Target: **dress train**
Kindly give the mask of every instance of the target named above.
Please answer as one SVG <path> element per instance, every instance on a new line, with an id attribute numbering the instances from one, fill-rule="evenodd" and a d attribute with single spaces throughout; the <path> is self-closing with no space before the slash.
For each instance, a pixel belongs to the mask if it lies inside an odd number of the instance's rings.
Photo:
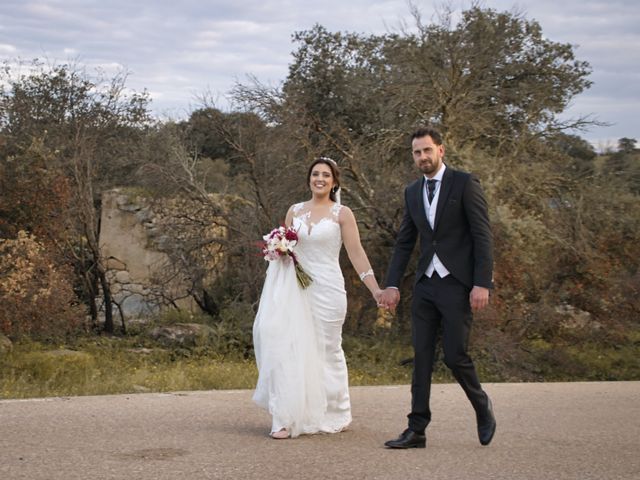
<path id="1" fill-rule="evenodd" d="M 293 263 L 289 258 L 269 262 L 267 273 L 253 330 L 255 355 L 259 376 L 253 400 L 273 416 L 272 433 L 286 427 L 292 438 L 304 433 L 316 433 L 321 431 L 327 403 L 323 380 L 323 343 L 315 326 L 306 292 L 298 286 Z"/>

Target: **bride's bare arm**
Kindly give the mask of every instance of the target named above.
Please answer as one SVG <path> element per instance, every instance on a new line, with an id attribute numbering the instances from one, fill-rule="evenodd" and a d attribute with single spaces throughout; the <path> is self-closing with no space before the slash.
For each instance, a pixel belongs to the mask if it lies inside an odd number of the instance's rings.
<path id="1" fill-rule="evenodd" d="M 355 217 L 352 211 L 347 207 L 342 206 L 339 218 L 341 229 L 343 242 L 345 246 L 348 256 L 353 266 L 363 282 L 376 298 L 381 291 L 370 264 L 367 256 L 361 244 L 360 237 Z"/>
<path id="2" fill-rule="evenodd" d="M 292 225 L 293 211 L 293 205 L 288 209 L 285 220 L 285 225 L 287 228 L 291 226 Z"/>

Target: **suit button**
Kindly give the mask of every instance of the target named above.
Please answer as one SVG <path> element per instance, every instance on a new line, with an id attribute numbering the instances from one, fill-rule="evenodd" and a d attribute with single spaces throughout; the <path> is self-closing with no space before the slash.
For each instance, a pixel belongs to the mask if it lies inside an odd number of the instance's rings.
<path id="1" fill-rule="evenodd" d="M 437 245 L 437 241 L 435 240 L 433 240 L 432 243 L 432 245 L 436 246 Z"/>

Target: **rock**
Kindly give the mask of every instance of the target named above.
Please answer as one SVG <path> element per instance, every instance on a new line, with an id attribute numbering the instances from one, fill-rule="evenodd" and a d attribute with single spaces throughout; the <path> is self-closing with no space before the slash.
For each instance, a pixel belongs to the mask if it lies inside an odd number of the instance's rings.
<path id="1" fill-rule="evenodd" d="M 150 354 L 154 352 L 154 350 L 149 348 L 141 347 L 137 348 L 128 349 L 129 352 L 139 354 Z"/>
<path id="2" fill-rule="evenodd" d="M 138 212 L 144 208 L 139 202 L 134 202 L 133 199 L 126 195 L 119 195 L 116 200 L 117 206 L 119 210 L 133 213 Z"/>
<path id="3" fill-rule="evenodd" d="M 160 228 L 157 225 L 153 224 L 146 224 L 143 226 L 145 226 L 148 238 L 152 240 L 154 240 L 161 232 Z"/>
<path id="4" fill-rule="evenodd" d="M 143 207 L 136 211 L 135 215 L 139 223 L 145 226 L 146 223 L 153 223 L 153 213 L 149 207 Z"/>
<path id="5" fill-rule="evenodd" d="M 4 335 L 0 333 L 0 355 L 3 355 L 8 353 L 12 351 L 13 345 L 10 339 Z"/>
<path id="6" fill-rule="evenodd" d="M 109 257 L 106 262 L 106 268 L 109 270 L 126 270 L 126 264 L 120 260 L 114 257 Z"/>
<path id="7" fill-rule="evenodd" d="M 569 304 L 563 304 L 555 307 L 556 313 L 560 314 L 563 318 L 560 324 L 561 327 L 567 330 L 599 330 L 601 326 L 600 322 L 593 321 L 589 312 L 577 308 Z"/>
<path id="8" fill-rule="evenodd" d="M 131 286 L 129 285 L 126 290 L 124 288 L 119 294 L 120 300 L 120 304 L 127 318 L 142 317 L 151 315 L 158 312 L 161 309 L 158 303 L 150 301 L 143 296 L 137 293 L 134 293 L 128 289 Z"/>
<path id="9" fill-rule="evenodd" d="M 127 285 L 122 288 L 133 294 L 138 294 L 143 295 L 144 293 L 144 289 L 145 289 L 144 285 L 133 283 L 131 283 Z"/>
<path id="10" fill-rule="evenodd" d="M 130 282 L 130 274 L 127 270 L 117 271 L 115 278 L 118 283 L 125 284 Z"/>
<path id="11" fill-rule="evenodd" d="M 173 347 L 185 347 L 201 345 L 207 342 L 209 338 L 213 336 L 214 330 L 210 327 L 204 324 L 188 323 L 179 323 L 173 325 L 159 326 L 152 329 L 149 333 L 150 337 L 157 341 L 164 346 Z"/>

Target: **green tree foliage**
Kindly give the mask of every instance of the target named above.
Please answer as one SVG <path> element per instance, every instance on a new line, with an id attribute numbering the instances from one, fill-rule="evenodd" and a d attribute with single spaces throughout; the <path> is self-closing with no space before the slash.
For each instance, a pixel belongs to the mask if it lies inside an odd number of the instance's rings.
<path id="1" fill-rule="evenodd" d="M 413 125 L 417 121 L 436 123 L 446 132 L 448 141 L 463 145 L 470 142 L 495 147 L 505 142 L 512 143 L 523 136 L 580 125 L 584 119 L 565 125 L 556 118 L 571 99 L 591 84 L 587 79 L 590 69 L 587 63 L 575 59 L 572 45 L 546 40 L 538 23 L 510 13 L 500 13 L 489 9 L 473 8 L 464 12 L 457 25 L 452 25 L 451 15 L 445 13 L 439 23 L 424 25 L 416 14 L 418 33 L 369 37 L 355 34 L 328 33 L 321 25 L 293 37 L 299 45 L 283 89 L 286 101 L 308 115 L 326 129 L 338 126 L 348 129 L 355 134 L 381 131 L 375 127 L 400 128 Z"/>
<path id="2" fill-rule="evenodd" d="M 557 164 L 558 168 L 569 175 L 580 177 L 586 180 L 586 178 L 594 175 L 595 171 L 595 161 L 597 154 L 592 145 L 585 140 L 577 136 L 560 133 L 556 135 L 550 136 L 547 140 L 551 147 L 560 154 L 562 154 L 563 160 Z M 571 160 L 568 162 L 564 159 L 567 155 Z"/>
<path id="3" fill-rule="evenodd" d="M 448 11 L 436 23 L 424 24 L 416 12 L 416 31 L 378 36 L 328 32 L 322 25 L 293 35 L 297 45 L 286 81 L 280 91 L 257 84 L 236 87 L 236 100 L 272 125 L 262 145 L 294 140 L 301 165 L 320 154 L 335 157 L 343 171 L 343 201 L 354 209 L 360 225 L 364 244 L 380 279 L 384 273 L 400 218 L 403 185 L 416 176 L 410 155 L 408 135 L 418 124 L 433 123 L 445 133 L 446 163 L 476 173 L 480 178 L 489 200 L 496 244 L 494 309 L 479 319 L 518 339 L 562 334 L 562 314 L 548 315 L 559 305 L 570 303 L 612 323 L 633 322 L 634 317 L 615 300 L 618 282 L 636 275 L 638 264 L 637 199 L 629 188 L 617 190 L 608 184 L 592 146 L 569 131 L 590 125 L 589 118 L 562 120 L 559 116 L 575 96 L 589 87 L 590 65 L 576 58 L 573 45 L 555 42 L 545 37 L 539 24 L 520 15 L 475 7 L 463 12 L 455 25 Z M 376 313 L 354 275 L 346 275 L 350 298 L 348 329 L 369 332 Z M 408 272 L 399 317 L 407 316 L 412 272 Z M 285 205 L 300 200 L 298 188 L 285 195 Z M 281 171 L 283 162 L 271 156 L 271 168 Z"/>
<path id="4" fill-rule="evenodd" d="M 297 136 L 297 143 L 306 146 L 300 162 L 320 153 L 336 157 L 345 172 L 345 200 L 355 210 L 363 228 L 365 240 L 379 270 L 383 269 L 398 226 L 402 186 L 415 175 L 408 150 L 407 135 L 416 125 L 427 122 L 436 124 L 445 132 L 449 164 L 477 172 L 482 179 L 494 209 L 498 209 L 507 197 L 510 203 L 504 205 L 517 219 L 530 214 L 532 225 L 543 212 L 546 199 L 553 198 L 564 188 L 562 176 L 542 186 L 528 180 L 533 176 L 542 175 L 546 167 L 538 160 L 552 148 L 545 138 L 557 136 L 560 130 L 582 124 L 584 119 L 562 124 L 558 117 L 572 97 L 589 86 L 587 63 L 575 60 L 572 46 L 544 39 L 540 25 L 517 15 L 477 7 L 462 13 L 460 21 L 453 26 L 450 14 L 443 15 L 439 23 L 424 25 L 416 14 L 417 32 L 379 36 L 329 32 L 320 26 L 293 36 L 298 46 L 281 92 L 271 92 L 259 85 L 237 89 L 237 98 L 280 129 L 280 135 Z M 557 164 L 566 163 L 569 156 L 555 152 Z"/>
<path id="5" fill-rule="evenodd" d="M 206 104 L 181 123 L 149 124 L 146 95 L 123 95 L 123 76 L 103 84 L 70 67 L 42 70 L 4 83 L 0 97 L 0 194 L 0 232 L 13 238 L 21 229 L 43 238 L 65 238 L 79 278 L 83 278 L 83 297 L 90 306 L 100 272 L 96 207 L 101 189 L 114 185 L 137 185 L 160 197 L 178 197 L 198 206 L 197 214 L 165 219 L 175 245 L 166 251 L 175 262 L 176 274 L 193 280 L 193 295 L 204 310 L 221 318 L 256 305 L 265 268 L 255 243 L 266 231 L 283 221 L 288 206 L 309 196 L 305 175 L 310 160 L 321 155 L 333 157 L 342 169 L 343 202 L 355 211 L 364 245 L 379 279 L 384 275 L 401 217 L 403 185 L 417 177 L 407 137 L 417 125 L 433 124 L 444 132 L 447 165 L 476 173 L 488 197 L 495 242 L 495 289 L 490 309 L 478 316 L 478 345 L 497 362 L 523 360 L 534 373 L 537 360 L 557 361 L 548 345 L 588 340 L 615 344 L 624 326 L 636 325 L 640 309 L 638 271 L 640 252 L 640 164 L 635 139 L 621 138 L 617 152 L 601 157 L 575 131 L 590 125 L 590 118 L 565 119 L 561 115 L 574 97 L 590 87 L 590 65 L 576 58 L 574 46 L 546 39 L 539 24 L 520 15 L 473 6 L 456 17 L 445 10 L 437 21 L 425 24 L 415 10 L 415 29 L 381 36 L 329 31 L 320 25 L 294 34 L 295 51 L 282 88 L 265 87 L 256 81 L 235 87 L 234 98 L 240 110 L 226 113 Z M 371 334 L 381 314 L 344 258 L 349 300 L 348 332 Z M 391 332 L 406 334 L 413 273 L 408 271 L 402 287 L 403 299 Z M 205 265 L 211 251 L 224 256 L 223 268 L 212 276 Z M 44 228 L 45 218 L 57 219 Z"/>
<path id="6" fill-rule="evenodd" d="M 637 194 L 640 193 L 640 152 L 635 148 L 636 140 L 628 138 L 620 138 L 618 144 L 618 149 L 616 152 L 609 154 L 604 163 L 605 173 L 612 185 L 617 185 L 620 190 L 629 190 Z"/>
<path id="7" fill-rule="evenodd" d="M 624 137 L 624 138 L 619 139 L 618 144 L 618 152 L 627 153 L 631 153 L 635 151 L 637 140 L 635 140 L 637 139 Z"/>

